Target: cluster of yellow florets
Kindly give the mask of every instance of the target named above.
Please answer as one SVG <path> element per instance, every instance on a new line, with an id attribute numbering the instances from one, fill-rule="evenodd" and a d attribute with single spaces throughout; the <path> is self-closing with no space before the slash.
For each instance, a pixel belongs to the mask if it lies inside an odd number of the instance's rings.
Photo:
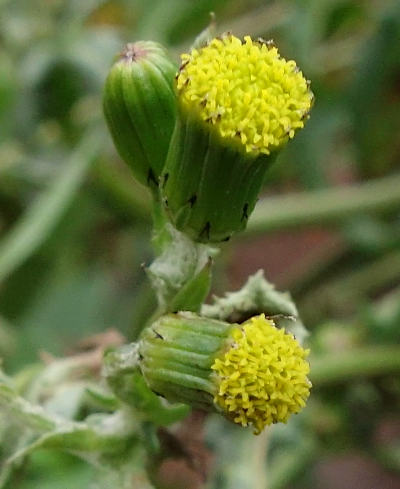
<path id="1" fill-rule="evenodd" d="M 219 39 L 213 39 L 206 47 L 181 55 L 183 63 L 177 78 L 177 86 L 180 99 L 185 106 L 197 109 L 202 119 L 214 125 L 222 137 L 239 140 L 247 152 L 269 154 L 293 137 L 297 129 L 304 127 L 304 122 L 312 105 L 313 95 L 309 88 L 309 84 L 297 67 L 295 61 L 287 61 L 279 55 L 278 50 L 269 43 L 261 41 L 253 41 L 248 36 L 244 38 L 244 42 L 232 35 L 226 35 Z"/>
<path id="2" fill-rule="evenodd" d="M 215 359 L 214 363 L 211 367 L 217 375 L 217 392 L 213 401 L 221 408 L 236 422 L 245 426 L 252 423 L 256 433 L 260 433 L 265 426 L 278 422 L 286 422 L 291 415 L 300 411 L 304 406 L 309 394 L 311 384 L 307 377 L 309 370 L 309 365 L 306 359 L 309 351 L 302 348 L 292 335 L 288 334 L 282 329 L 276 328 L 271 320 L 267 319 L 263 314 L 252 318 L 241 326 L 233 329 L 231 333 L 232 343 L 229 349 L 221 356 Z"/>

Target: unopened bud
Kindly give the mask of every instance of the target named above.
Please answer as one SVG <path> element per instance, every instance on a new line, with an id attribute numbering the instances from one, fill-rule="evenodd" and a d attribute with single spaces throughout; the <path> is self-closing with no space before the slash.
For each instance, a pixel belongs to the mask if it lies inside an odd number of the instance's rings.
<path id="1" fill-rule="evenodd" d="M 176 99 L 173 89 L 173 82 L 176 71 L 175 65 L 169 58 L 164 48 L 157 43 L 148 41 L 140 41 L 126 46 L 111 69 L 106 81 L 103 99 L 104 113 L 115 145 L 122 159 L 129 165 L 138 181 L 146 185 L 158 185 L 158 179 L 164 165 L 176 117 Z"/>

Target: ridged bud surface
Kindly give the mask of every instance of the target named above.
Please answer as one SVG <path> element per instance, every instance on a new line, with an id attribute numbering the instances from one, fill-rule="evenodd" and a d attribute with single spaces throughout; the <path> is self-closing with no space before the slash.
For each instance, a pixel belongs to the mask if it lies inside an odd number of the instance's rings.
<path id="1" fill-rule="evenodd" d="M 115 145 L 122 159 L 128 164 L 137 180 L 146 185 L 158 185 L 158 179 L 165 163 L 167 153 L 176 118 L 176 98 L 173 88 L 173 83 L 176 72 L 176 68 L 163 47 L 157 43 L 142 41 L 127 45 L 111 69 L 107 78 L 104 91 L 103 101 L 104 113 Z"/>

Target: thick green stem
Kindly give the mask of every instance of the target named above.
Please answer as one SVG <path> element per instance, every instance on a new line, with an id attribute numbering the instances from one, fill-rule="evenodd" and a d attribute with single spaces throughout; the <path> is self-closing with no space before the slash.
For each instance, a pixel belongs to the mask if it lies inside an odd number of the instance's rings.
<path id="1" fill-rule="evenodd" d="M 267 469 L 266 467 L 269 437 L 269 430 L 265 430 L 259 435 L 258 435 L 254 441 L 254 447 L 253 468 L 256 475 L 257 473 L 256 485 L 255 483 L 254 489 L 265 489 L 269 488 Z"/>
<path id="2" fill-rule="evenodd" d="M 267 489 L 270 487 L 267 469 L 267 459 L 269 430 L 265 430 L 263 433 L 256 437 L 251 430 L 242 428 L 236 425 L 225 423 L 216 418 L 209 418 L 207 426 L 209 441 L 213 448 L 214 452 L 218 454 L 217 464 L 212 474 L 209 483 L 209 488 L 217 488 L 222 487 L 232 489 Z"/>
<path id="3" fill-rule="evenodd" d="M 365 213 L 378 213 L 392 211 L 400 208 L 400 174 L 346 187 L 338 187 L 316 191 L 316 192 L 266 198 L 260 201 L 249 221 L 246 232 L 243 236 L 249 235 L 253 233 L 263 233 L 279 229 L 283 229 L 342 222 L 353 216 Z"/>
<path id="4" fill-rule="evenodd" d="M 334 353 L 317 357 L 311 358 L 310 362 L 311 366 L 310 378 L 315 387 L 338 383 L 348 382 L 359 377 L 374 376 L 398 373 L 400 372 L 400 346 L 386 346 L 364 347 L 341 353 Z"/>

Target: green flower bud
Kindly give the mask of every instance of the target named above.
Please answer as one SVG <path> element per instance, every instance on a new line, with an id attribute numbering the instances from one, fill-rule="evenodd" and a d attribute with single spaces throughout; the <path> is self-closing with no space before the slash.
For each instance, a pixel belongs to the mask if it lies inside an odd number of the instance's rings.
<path id="1" fill-rule="evenodd" d="M 158 179 L 163 168 L 176 118 L 176 105 L 173 84 L 176 68 L 163 47 L 157 43 L 146 41 L 140 41 L 126 46 L 111 69 L 106 81 L 103 99 L 104 113 L 115 145 L 122 159 L 129 165 L 138 181 L 146 185 L 158 185 Z"/>
<path id="2" fill-rule="evenodd" d="M 312 104 L 313 97 L 306 80 L 294 62 L 281 58 L 276 48 L 265 41 L 253 41 L 247 36 L 243 42 L 230 34 L 220 38 L 214 39 L 207 45 L 182 56 L 183 63 L 176 79 L 176 87 L 178 98 L 178 119 L 171 142 L 167 160 L 163 173 L 162 186 L 165 205 L 175 226 L 196 241 L 205 242 L 214 242 L 226 240 L 235 232 L 244 228 L 257 200 L 267 169 L 274 159 L 277 151 L 285 145 L 304 124 Z"/>
<path id="3" fill-rule="evenodd" d="M 243 426 L 252 424 L 257 434 L 265 427 L 273 423 L 286 422 L 292 414 L 297 413 L 304 407 L 309 394 L 311 384 L 307 377 L 309 365 L 306 359 L 309 352 L 303 349 L 293 336 L 276 327 L 272 320 L 262 315 L 256 316 L 240 325 L 199 317 L 189 312 L 164 316 L 145 330 L 139 345 L 139 366 L 150 388 L 170 401 L 185 403 L 204 410 L 219 412 L 230 420 Z"/>

